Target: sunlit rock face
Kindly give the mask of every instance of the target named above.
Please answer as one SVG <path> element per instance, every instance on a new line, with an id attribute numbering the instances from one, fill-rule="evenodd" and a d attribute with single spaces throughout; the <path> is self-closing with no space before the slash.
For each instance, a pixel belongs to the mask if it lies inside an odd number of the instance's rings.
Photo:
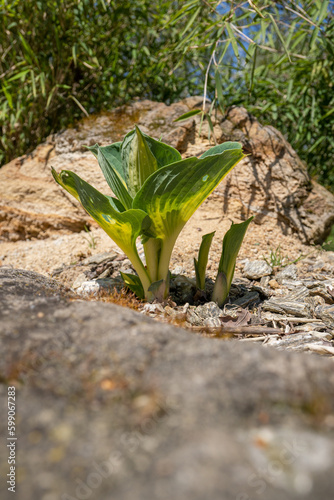
<path id="1" fill-rule="evenodd" d="M 202 154 L 207 148 L 213 145 L 213 136 L 206 121 L 202 124 L 200 136 L 200 114 L 182 122 L 173 122 L 177 117 L 190 110 L 201 106 L 201 97 L 190 97 L 172 105 L 149 101 L 135 101 L 129 105 L 83 119 L 74 127 L 50 136 L 30 154 L 12 161 L 0 170 L 0 239 L 14 241 L 32 238 L 44 239 L 56 232 L 65 234 L 81 231 L 90 219 L 75 200 L 57 186 L 50 174 L 51 165 L 57 170 L 71 169 L 102 192 L 109 192 L 94 156 L 84 147 L 95 144 L 106 145 L 119 140 L 137 124 L 142 131 L 171 145 L 179 150 L 184 157 Z M 232 107 L 225 116 L 218 114 L 214 123 L 214 135 L 218 143 L 229 140 L 241 142 L 248 156 L 238 165 L 220 185 L 214 195 L 222 197 L 221 215 L 235 217 L 236 213 L 244 217 L 254 214 L 256 223 L 263 225 L 263 229 L 279 228 L 284 235 L 295 234 L 302 242 L 320 242 L 324 240 L 334 220 L 334 196 L 324 188 L 310 179 L 305 166 L 282 134 L 272 126 L 263 126 L 242 107 Z"/>

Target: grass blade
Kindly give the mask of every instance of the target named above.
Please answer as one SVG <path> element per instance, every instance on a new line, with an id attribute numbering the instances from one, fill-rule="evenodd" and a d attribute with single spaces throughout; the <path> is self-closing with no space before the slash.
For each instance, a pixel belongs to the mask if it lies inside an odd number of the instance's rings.
<path id="1" fill-rule="evenodd" d="M 275 30 L 277 35 L 281 42 L 285 52 L 287 56 L 290 63 L 292 62 L 290 56 L 290 54 L 287 47 L 283 37 L 274 18 L 272 14 L 269 14 L 269 16 L 272 22 L 274 29 Z"/>
<path id="2" fill-rule="evenodd" d="M 226 23 L 226 28 L 232 44 L 232 47 L 235 55 L 239 60 L 239 54 L 238 45 L 233 31 L 230 25 L 230 23 Z"/>
<path id="3" fill-rule="evenodd" d="M 200 109 L 196 109 L 192 110 L 183 114 L 176 119 L 172 121 L 174 122 L 177 122 L 185 120 L 202 112 L 202 110 Z"/>
<path id="4" fill-rule="evenodd" d="M 219 73 L 216 69 L 215 74 L 215 80 L 217 95 L 219 106 L 221 110 L 222 113 L 224 113 L 224 104 L 223 91 Z"/>

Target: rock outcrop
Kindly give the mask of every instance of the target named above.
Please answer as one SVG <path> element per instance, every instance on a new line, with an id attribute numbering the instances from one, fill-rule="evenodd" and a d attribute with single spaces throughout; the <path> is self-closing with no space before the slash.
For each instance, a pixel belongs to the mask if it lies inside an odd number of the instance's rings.
<path id="1" fill-rule="evenodd" d="M 191 97 L 170 106 L 160 103 L 148 101 L 138 101 L 109 112 L 83 119 L 75 127 L 51 136 L 32 153 L 13 161 L 0 169 L 0 239 L 13 241 L 32 238 L 43 239 L 55 233 L 79 232 L 91 222 L 85 213 L 72 198 L 55 184 L 50 174 L 50 167 L 54 166 L 58 170 L 70 168 L 103 192 L 108 189 L 94 157 L 83 146 L 97 143 L 104 145 L 119 140 L 137 124 L 145 132 L 170 144 L 179 150 L 184 156 L 199 155 L 209 147 L 207 123 L 203 125 L 203 134 L 199 137 L 199 116 L 191 118 L 184 122 L 174 123 L 175 118 L 201 104 L 201 98 Z M 279 131 L 271 126 L 263 126 L 242 107 L 233 107 L 225 117 L 218 116 L 214 129 L 217 141 L 236 140 L 241 142 L 249 155 L 216 190 L 215 194 L 224 198 L 221 215 L 235 216 L 241 212 L 242 216 L 255 215 L 255 221 L 263 225 L 264 230 L 278 226 L 283 234 L 294 234 L 303 242 L 322 242 L 327 235 L 334 220 L 334 197 L 327 190 L 311 180 L 301 160 Z"/>
<path id="2" fill-rule="evenodd" d="M 240 342 L 204 338 L 175 327 L 158 323 L 131 310 L 107 303 L 68 300 L 68 291 L 53 281 L 32 272 L 2 268 L 0 272 L 0 393 L 1 401 L 7 401 L 7 386 L 16 386 L 17 460 L 17 496 L 18 500 L 77 499 L 154 500 L 178 499 L 243 500 L 252 498 L 326 500 L 332 497 L 334 456 L 333 434 L 334 382 L 332 361 L 315 356 L 299 355 Z M 8 449 L 3 438 L 0 449 L 1 499 L 13 498 L 5 479 L 8 472 Z M 0 420 L 3 424 L 3 437 L 7 436 L 7 405 L 0 404 Z"/>
<path id="3" fill-rule="evenodd" d="M 278 224 L 283 234 L 293 231 L 304 242 L 322 243 L 327 236 L 334 222 L 334 196 L 327 190 L 314 181 L 308 176 L 305 166 L 291 146 L 279 131 L 272 126 L 263 126 L 242 107 L 232 107 L 220 125 L 222 133 L 218 141 L 235 140 L 241 142 L 249 156 L 243 161 L 243 165 L 233 170 L 228 178 L 219 188 L 227 199 L 232 201 L 230 211 L 242 206 L 247 214 L 251 213 L 256 216 L 257 222 L 266 226 L 271 218 Z"/>

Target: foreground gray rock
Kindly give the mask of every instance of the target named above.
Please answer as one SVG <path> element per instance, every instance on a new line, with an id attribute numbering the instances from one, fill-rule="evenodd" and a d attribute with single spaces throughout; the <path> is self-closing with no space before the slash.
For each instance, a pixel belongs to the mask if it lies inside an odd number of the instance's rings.
<path id="1" fill-rule="evenodd" d="M 16 498 L 24 500 L 122 499 L 126 500 L 169 499 L 187 500 L 306 499 L 329 500 L 332 496 L 334 480 L 332 472 L 334 464 L 334 376 L 332 360 L 310 355 L 289 353 L 252 345 L 200 337 L 175 327 L 155 322 L 133 311 L 112 304 L 70 300 L 68 291 L 59 287 L 53 281 L 31 272 L 0 269 L 0 353 L 1 402 L 6 401 L 8 384 L 17 388 L 18 485 Z M 1 500 L 14 497 L 7 490 L 7 407 L 2 402 L 0 413 L 2 443 L 0 451 Z"/>

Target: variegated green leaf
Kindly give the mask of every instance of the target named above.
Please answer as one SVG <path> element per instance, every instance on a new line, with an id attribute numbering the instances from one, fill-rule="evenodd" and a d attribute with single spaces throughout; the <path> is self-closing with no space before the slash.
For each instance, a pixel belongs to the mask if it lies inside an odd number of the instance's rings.
<path id="1" fill-rule="evenodd" d="M 110 146 L 100 147 L 97 144 L 87 148 L 95 155 L 98 160 L 99 165 L 110 188 L 123 205 L 126 210 L 132 207 L 132 198 L 128 192 L 128 188 L 126 184 L 124 171 L 121 158 L 121 143 L 119 142 L 111 145 Z"/>
<path id="2" fill-rule="evenodd" d="M 158 168 L 163 167 L 181 160 L 182 159 L 181 155 L 177 150 L 170 146 L 160 141 L 158 141 L 145 134 L 142 134 L 144 137 L 152 153 L 156 159 L 158 164 Z"/>
<path id="3" fill-rule="evenodd" d="M 215 146 L 209 149 L 204 153 L 201 155 L 200 159 L 206 158 L 206 157 L 220 154 L 227 150 L 231 150 L 240 149 L 241 145 L 237 142 L 225 142 L 223 143 Z"/>
<path id="4" fill-rule="evenodd" d="M 154 225 L 155 237 L 163 239 L 179 233 L 185 223 L 225 176 L 244 156 L 239 143 L 232 143 L 236 145 L 233 150 L 225 148 L 222 153 L 210 155 L 208 151 L 203 159 L 189 158 L 162 168 L 153 174 L 146 182 L 133 200 L 133 208 L 141 208 L 149 215 Z"/>
<path id="5" fill-rule="evenodd" d="M 146 271 L 138 255 L 136 247 L 136 240 L 146 228 L 150 226 L 151 222 L 147 214 L 143 211 L 139 209 L 132 209 L 121 212 L 116 211 L 117 203 L 113 207 L 109 199 L 73 172 L 64 170 L 58 174 L 52 169 L 53 176 L 56 181 L 79 201 L 85 209 L 123 251 L 128 257 L 134 266 L 143 284 L 144 288 L 148 288 L 150 284 Z"/>
<path id="6" fill-rule="evenodd" d="M 125 137 L 121 147 L 121 155 L 124 172 L 125 180 L 131 197 L 134 197 L 141 188 L 148 177 L 158 170 L 158 163 L 149 146 L 145 138 L 137 126 L 134 131 L 132 131 Z"/>
<path id="7" fill-rule="evenodd" d="M 228 150 L 227 145 L 222 153 L 212 155 L 208 154 L 205 158 L 200 159 L 194 158 L 189 158 L 162 168 L 150 176 L 136 196 L 133 201 L 133 208 L 142 209 L 149 215 L 152 222 L 151 230 L 155 237 L 161 239 L 162 243 L 157 278 L 166 280 L 171 253 L 178 235 L 189 218 L 231 169 L 244 157 L 240 144 L 236 142 L 237 148 Z"/>

